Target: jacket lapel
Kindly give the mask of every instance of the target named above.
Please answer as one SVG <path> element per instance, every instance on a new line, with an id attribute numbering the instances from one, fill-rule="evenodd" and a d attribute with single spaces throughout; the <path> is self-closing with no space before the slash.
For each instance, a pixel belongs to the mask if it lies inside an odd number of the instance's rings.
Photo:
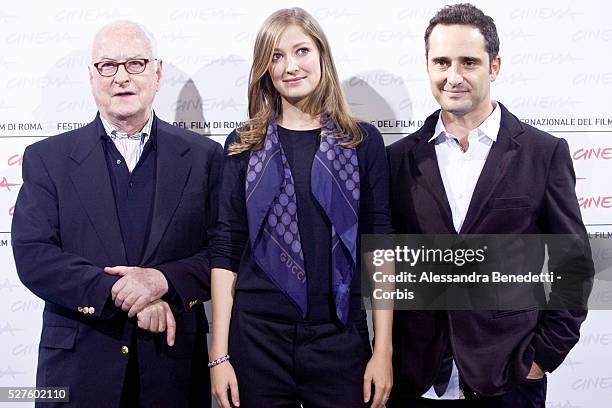
<path id="1" fill-rule="evenodd" d="M 474 193 L 470 202 L 464 223 L 461 230 L 461 234 L 470 232 L 477 220 L 481 219 L 481 214 L 485 209 L 490 198 L 496 186 L 505 175 L 520 146 L 520 145 L 515 139 L 517 135 L 523 133 L 524 129 L 519 120 L 513 115 L 500 103 L 502 113 L 500 130 L 496 141 L 492 146 L 475 188 Z"/>
<path id="2" fill-rule="evenodd" d="M 127 261 L 114 200 L 114 195 L 108 171 L 100 132 L 104 132 L 98 117 L 83 130 L 84 133 L 75 145 L 70 155 L 71 159 L 76 163 L 77 167 L 71 174 L 71 178 L 80 199 L 81 203 L 93 226 L 110 261 L 109 266 L 125 265 Z"/>
<path id="3" fill-rule="evenodd" d="M 428 141 L 433 135 L 438 117 L 440 111 L 437 111 L 428 118 L 420 131 L 419 140 L 412 153 L 407 153 L 413 155 L 412 159 L 405 162 L 414 162 L 416 167 L 415 176 L 415 181 L 424 187 L 435 199 L 440 209 L 445 223 L 450 231 L 454 232 L 451 210 L 444 187 L 437 160 L 435 149 L 435 144 Z M 415 205 L 422 201 L 415 197 Z M 411 169 L 405 169 L 406 172 Z"/>
<path id="4" fill-rule="evenodd" d="M 170 133 L 171 126 L 155 117 L 154 128 L 156 132 L 157 156 L 155 198 L 151 228 L 149 238 L 143 258 L 143 265 L 149 264 L 161 239 L 181 200 L 182 194 L 191 170 L 191 161 L 184 156 L 189 155 L 190 147 L 180 137 Z"/>

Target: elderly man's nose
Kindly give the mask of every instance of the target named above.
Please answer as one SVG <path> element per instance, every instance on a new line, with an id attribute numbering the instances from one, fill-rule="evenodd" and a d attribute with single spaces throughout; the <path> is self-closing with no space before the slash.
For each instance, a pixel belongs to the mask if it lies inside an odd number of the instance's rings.
<path id="1" fill-rule="evenodd" d="M 129 81 L 130 77 L 130 76 L 126 69 L 124 65 L 120 65 L 118 68 L 117 72 L 114 77 L 115 81 L 120 83 L 124 82 Z"/>

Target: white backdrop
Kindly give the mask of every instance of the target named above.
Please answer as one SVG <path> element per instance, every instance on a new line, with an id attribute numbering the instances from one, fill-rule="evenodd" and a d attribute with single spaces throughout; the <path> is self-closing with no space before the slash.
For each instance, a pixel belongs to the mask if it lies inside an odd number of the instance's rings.
<path id="1" fill-rule="evenodd" d="M 21 182 L 21 155 L 26 145 L 84 124 L 93 119 L 96 109 L 89 90 L 87 68 L 89 43 L 96 28 L 115 19 L 132 19 L 147 25 L 157 38 L 160 57 L 165 61 L 162 87 L 154 106 L 159 117 L 221 141 L 245 117 L 247 81 L 255 33 L 267 15 L 278 8 L 301 5 L 317 18 L 329 37 L 341 80 L 355 113 L 377 125 L 389 143 L 417 129 L 437 105 L 430 93 L 425 67 L 423 35 L 429 19 L 444 1 L 385 2 L 271 1 L 255 6 L 253 2 L 231 0 L 216 3 L 188 0 L 153 6 L 153 2 L 107 0 L 93 3 L 62 0 L 38 3 L 25 0 L 0 4 L 0 386 L 34 386 L 37 351 L 43 303 L 22 286 L 16 275 L 10 244 L 12 210 Z M 612 5 L 600 1 L 516 0 L 504 4 L 481 1 L 473 2 L 496 20 L 501 39 L 502 72 L 493 87 L 493 96 L 522 119 L 569 141 L 578 180 L 576 188 L 587 229 L 594 233 L 612 231 L 612 185 L 608 182 L 612 169 L 612 112 L 609 98 L 612 93 L 612 25 L 609 21 Z M 582 330 L 582 340 L 556 372 L 549 376 L 548 408 L 608 407 L 612 397 L 612 311 L 591 312 Z"/>

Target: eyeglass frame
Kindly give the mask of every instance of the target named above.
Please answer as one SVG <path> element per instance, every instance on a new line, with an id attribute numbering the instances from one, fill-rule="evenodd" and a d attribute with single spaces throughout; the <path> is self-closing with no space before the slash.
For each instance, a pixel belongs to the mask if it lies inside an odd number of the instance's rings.
<path id="1" fill-rule="evenodd" d="M 151 59 L 143 58 L 132 58 L 124 61 L 123 62 L 106 60 L 104 61 L 100 61 L 91 65 L 95 67 L 97 72 L 103 77 L 112 77 L 116 75 L 118 71 L 120 66 L 123 66 L 125 70 L 128 74 L 135 75 L 141 74 L 146 70 L 148 62 L 156 61 L 159 59 L 155 58 Z M 110 75 L 103 75 L 98 66 L 103 63 L 111 63 L 116 64 L 116 68 L 114 73 Z M 138 72 L 130 72 L 128 69 L 126 64 L 132 61 L 144 61 L 144 67 L 142 71 Z"/>

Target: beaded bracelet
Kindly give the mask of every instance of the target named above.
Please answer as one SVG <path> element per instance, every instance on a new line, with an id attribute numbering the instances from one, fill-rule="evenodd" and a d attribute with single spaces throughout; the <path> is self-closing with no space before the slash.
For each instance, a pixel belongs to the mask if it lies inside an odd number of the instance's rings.
<path id="1" fill-rule="evenodd" d="M 228 354 L 226 355 L 221 357 L 217 359 L 213 360 L 208 363 L 208 367 L 211 368 L 221 364 L 230 359 L 230 355 Z"/>

